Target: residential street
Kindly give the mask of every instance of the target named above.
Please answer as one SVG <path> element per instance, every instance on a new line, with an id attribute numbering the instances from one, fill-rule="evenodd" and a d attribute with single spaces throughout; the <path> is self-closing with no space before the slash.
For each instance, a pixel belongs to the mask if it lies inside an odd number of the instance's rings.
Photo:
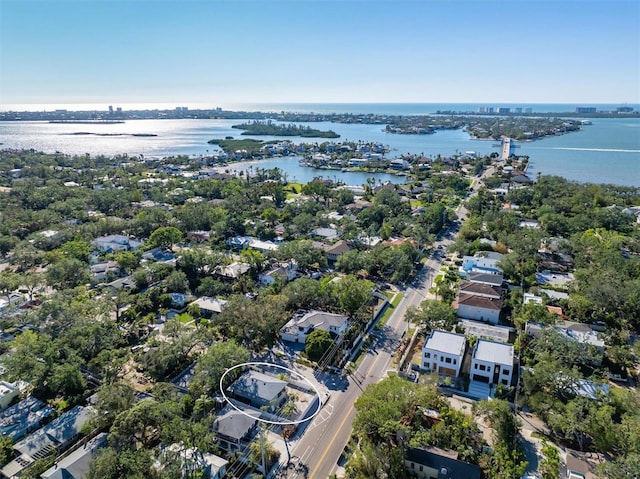
<path id="1" fill-rule="evenodd" d="M 287 470 L 281 469 L 278 476 L 294 479 L 325 479 L 338 470 L 342 465 L 341 456 L 350 436 L 356 411 L 353 405 L 367 385 L 377 382 L 384 378 L 408 325 L 404 320 L 405 312 L 408 306 L 418 306 L 423 300 L 434 298 L 429 289 L 446 256 L 443 251 L 453 242 L 454 230 L 449 239 L 446 234 L 434 244 L 434 251 L 412 284 L 403 289 L 404 297 L 394 310 L 387 323 L 377 334 L 378 338 L 369 350 L 363 353 L 365 357 L 354 374 L 344 378 L 325 373 L 316 373 L 314 377 L 330 391 L 331 397 L 321 412 L 306 429 L 302 437 L 293 444 L 291 451 L 292 459 Z M 461 222 L 466 218 L 466 210 L 462 205 L 456 212 Z M 480 185 L 478 180 L 474 179 L 469 197 L 475 195 Z M 494 167 L 488 167 L 483 176 L 492 174 Z"/>

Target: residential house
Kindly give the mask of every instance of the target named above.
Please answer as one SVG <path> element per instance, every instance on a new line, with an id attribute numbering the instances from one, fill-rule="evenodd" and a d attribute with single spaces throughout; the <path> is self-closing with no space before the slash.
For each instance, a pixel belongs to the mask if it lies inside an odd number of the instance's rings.
<path id="1" fill-rule="evenodd" d="M 0 381 L 0 411 L 4 411 L 19 394 L 19 389 L 13 384 L 4 381 Z"/>
<path id="2" fill-rule="evenodd" d="M 248 272 L 250 270 L 250 266 L 246 263 L 234 262 L 230 264 L 225 266 L 220 265 L 215 268 L 213 273 L 222 279 L 232 281 L 237 279 Z"/>
<path id="3" fill-rule="evenodd" d="M 108 235 L 110 236 L 99 237 L 92 241 L 92 245 L 98 250 L 103 253 L 111 253 L 121 251 L 131 251 L 139 249 L 142 246 L 143 242 L 123 235 Z"/>
<path id="4" fill-rule="evenodd" d="M 239 250 L 246 249 L 249 245 L 249 238 L 242 236 L 233 236 L 235 237 L 228 238 L 225 242 L 230 249 L 234 250 Z"/>
<path id="5" fill-rule="evenodd" d="M 90 265 L 90 269 L 92 273 L 92 276 L 95 281 L 101 281 L 111 277 L 117 276 L 120 272 L 120 268 L 117 262 L 113 261 L 105 261 Z"/>
<path id="6" fill-rule="evenodd" d="M 13 448 L 20 455 L 3 467 L 0 473 L 7 478 L 19 477 L 22 471 L 39 459 L 45 458 L 55 453 L 59 454 L 69 448 L 78 438 L 82 427 L 92 416 L 95 410 L 91 407 L 76 406 L 47 425 L 18 442 L 14 444 Z"/>
<path id="7" fill-rule="evenodd" d="M 146 251 L 142 254 L 141 259 L 145 261 L 152 262 L 169 262 L 175 259 L 175 254 L 163 248 L 158 247 Z"/>
<path id="8" fill-rule="evenodd" d="M 189 304 L 193 304 L 197 305 L 200 309 L 202 316 L 206 317 L 210 317 L 216 314 L 221 313 L 223 308 L 227 301 L 211 297 L 203 296 Z"/>
<path id="9" fill-rule="evenodd" d="M 315 228 L 311 233 L 311 236 L 316 237 L 321 237 L 327 240 L 332 241 L 338 239 L 338 233 L 335 228 L 325 227 Z"/>
<path id="10" fill-rule="evenodd" d="M 528 219 L 524 218 L 526 219 L 521 220 L 519 224 L 520 228 L 539 229 L 540 225 L 538 221 L 534 219 Z"/>
<path id="11" fill-rule="evenodd" d="M 343 254 L 353 249 L 349 245 L 349 243 L 343 240 L 339 240 L 339 241 L 332 245 L 325 245 L 323 248 L 327 256 L 328 261 L 335 262 Z"/>
<path id="12" fill-rule="evenodd" d="M 297 263 L 292 260 L 288 262 L 281 263 L 267 271 L 259 274 L 258 280 L 262 285 L 267 286 L 274 284 L 278 278 L 281 278 L 285 283 L 291 281 L 296 278 L 298 267 Z"/>
<path id="13" fill-rule="evenodd" d="M 30 396 L 25 399 L 3 411 L 0 415 L 0 435 L 10 437 L 15 441 L 21 440 L 24 436 L 39 428 L 44 422 L 48 418 L 54 413 L 54 409 L 34 397 Z"/>
<path id="14" fill-rule="evenodd" d="M 485 283 L 481 283 L 468 280 L 460 280 L 458 290 L 460 294 L 465 294 L 497 299 L 501 299 L 502 291 L 502 287 Z"/>
<path id="15" fill-rule="evenodd" d="M 478 272 L 492 274 L 501 274 L 501 270 L 498 265 L 499 262 L 503 255 L 499 253 L 482 251 L 477 253 L 473 256 L 464 256 L 462 264 L 459 271 L 461 276 L 466 278 L 469 272 Z"/>
<path id="16" fill-rule="evenodd" d="M 523 304 L 529 304 L 529 303 L 533 304 L 542 305 L 543 301 L 542 297 L 535 295 L 531 293 L 524 293 L 523 296 Z"/>
<path id="17" fill-rule="evenodd" d="M 25 298 L 19 293 L 12 292 L 7 295 L 0 298 L 0 312 L 6 309 L 10 306 L 14 305 L 18 307 L 25 303 Z"/>
<path id="18" fill-rule="evenodd" d="M 511 344 L 479 339 L 476 343 L 472 356 L 470 371 L 470 380 L 493 385 L 501 384 L 506 385 L 510 385 L 513 376 L 514 368 L 514 348 Z"/>
<path id="19" fill-rule="evenodd" d="M 91 463 L 98 454 L 99 450 L 107 445 L 107 441 L 108 435 L 105 433 L 101 433 L 58 461 L 50 468 L 40 475 L 41 479 L 84 479 L 88 474 Z"/>
<path id="20" fill-rule="evenodd" d="M 473 294 L 459 293 L 453 307 L 457 307 L 457 313 L 459 317 L 466 319 L 472 319 L 480 321 L 485 321 L 498 325 L 500 312 L 502 307 L 502 300 L 490 297 L 477 295 Z"/>
<path id="21" fill-rule="evenodd" d="M 457 459 L 457 452 L 432 447 L 427 449 L 408 448 L 405 457 L 405 468 L 410 477 L 414 477 L 422 479 L 481 479 L 481 470 L 479 466 L 464 462 Z"/>
<path id="22" fill-rule="evenodd" d="M 264 241 L 254 238 L 249 238 L 249 242 L 248 246 L 256 250 L 264 252 L 270 251 L 270 252 L 278 250 L 279 245 L 271 241 Z"/>
<path id="23" fill-rule="evenodd" d="M 489 273 L 477 271 L 471 271 L 466 274 L 466 279 L 475 283 L 481 283 L 490 285 L 495 286 L 501 286 L 503 282 L 503 273 Z"/>
<path id="24" fill-rule="evenodd" d="M 221 479 L 225 476 L 229 462 L 225 459 L 216 455 L 207 452 L 203 452 L 194 447 L 188 448 L 181 443 L 174 443 L 167 447 L 161 448 L 160 457 L 154 462 L 153 466 L 155 470 L 160 471 L 164 468 L 164 464 L 179 462 L 182 470 L 182 479 L 194 477 L 193 472 L 202 471 L 197 477 L 209 479 Z"/>
<path id="25" fill-rule="evenodd" d="M 411 165 L 406 159 L 400 158 L 395 158 L 397 159 L 393 159 L 390 163 L 390 168 L 396 170 L 407 170 L 411 169 Z"/>
<path id="26" fill-rule="evenodd" d="M 604 355 L 605 343 L 591 327 L 587 324 L 568 321 L 560 321 L 554 325 L 549 325 L 533 322 L 528 322 L 525 326 L 525 333 L 533 337 L 539 338 L 545 329 L 552 329 L 568 341 L 574 341 L 592 349 L 592 354 L 590 355 L 594 360 L 593 365 L 597 366 L 600 365 Z"/>
<path id="27" fill-rule="evenodd" d="M 187 237 L 190 241 L 198 243 L 207 242 L 210 240 L 210 231 L 197 230 L 195 231 L 191 231 L 187 232 Z"/>
<path id="28" fill-rule="evenodd" d="M 260 409 L 266 406 L 272 412 L 280 407 L 285 401 L 287 397 L 286 389 L 287 383 L 275 377 L 252 370 L 247 371 L 230 386 L 229 390 L 235 398 L 247 403 L 256 408 Z"/>
<path id="29" fill-rule="evenodd" d="M 422 368 L 428 370 L 435 371 L 439 373 L 454 376 L 459 376 L 464 357 L 466 346 L 466 339 L 464 335 L 442 331 L 434 330 L 425 341 L 422 350 Z"/>
<path id="30" fill-rule="evenodd" d="M 458 325 L 464 328 L 464 334 L 468 337 L 480 337 L 493 340 L 500 342 L 509 342 L 515 339 L 517 331 L 514 327 L 492 325 L 472 320 L 459 319 Z"/>
<path id="31" fill-rule="evenodd" d="M 257 428 L 257 420 L 241 412 L 229 407 L 222 410 L 217 416 L 213 425 L 213 429 L 216 434 L 220 448 L 230 453 L 243 450 L 247 447 L 255 433 Z"/>
<path id="32" fill-rule="evenodd" d="M 320 329 L 327 331 L 335 338 L 347 330 L 349 323 L 349 318 L 343 315 L 314 310 L 310 311 L 300 310 L 293 317 L 280 331 L 282 340 L 292 342 L 305 343 L 307 335 L 315 330 Z"/>

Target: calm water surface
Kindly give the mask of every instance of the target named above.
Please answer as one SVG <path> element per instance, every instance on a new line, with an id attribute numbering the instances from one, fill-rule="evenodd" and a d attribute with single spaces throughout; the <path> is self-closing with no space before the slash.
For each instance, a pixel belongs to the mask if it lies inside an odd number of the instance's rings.
<path id="1" fill-rule="evenodd" d="M 208 139 L 229 137 L 240 138 L 240 131 L 231 127 L 238 120 L 133 120 L 120 124 L 101 125 L 83 124 L 55 124 L 44 122 L 0 122 L 0 148 L 22 148 L 50 152 L 57 151 L 70 154 L 101 154 L 108 155 L 123 154 L 159 157 L 181 155 L 206 155 L 216 150 L 215 146 L 207 144 Z M 584 126 L 580 132 L 519 144 L 518 154 L 529 155 L 531 163 L 529 174 L 539 173 L 559 175 L 576 181 L 640 186 L 640 118 L 617 118 L 612 119 L 592 119 L 592 125 Z M 324 130 L 332 129 L 342 136 L 337 140 L 382 142 L 391 148 L 390 158 L 405 153 L 421 153 L 428 156 L 447 155 L 469 151 L 485 154 L 500 150 L 494 141 L 471 140 L 464 130 L 439 131 L 432 135 L 397 135 L 385 133 L 382 125 L 342 124 L 322 122 L 311 124 L 315 128 Z M 300 167 L 296 158 L 274 158 L 260 162 L 263 168 L 279 167 L 288 174 L 289 180 L 308 181 L 316 176 L 341 179 L 351 184 L 362 184 L 373 174 L 320 170 Z M 404 182 L 404 178 L 377 174 L 376 179 Z M 73 135 L 78 132 L 108 134 L 112 136 Z M 155 134 L 155 137 L 134 137 L 129 135 L 142 133 Z M 293 142 L 327 140 L 290 138 Z M 252 137 L 263 140 L 278 139 L 274 137 Z"/>

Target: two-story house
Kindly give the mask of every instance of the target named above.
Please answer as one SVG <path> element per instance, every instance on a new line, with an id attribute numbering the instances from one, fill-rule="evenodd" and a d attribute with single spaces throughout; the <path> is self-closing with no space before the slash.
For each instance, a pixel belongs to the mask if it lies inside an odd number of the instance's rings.
<path id="1" fill-rule="evenodd" d="M 215 431 L 218 443 L 221 449 L 230 453 L 237 451 L 241 451 L 249 445 L 257 429 L 257 420 L 241 412 L 229 407 L 219 413 L 216 418 L 213 425 L 213 430 Z"/>
<path id="2" fill-rule="evenodd" d="M 422 350 L 422 368 L 428 370 L 435 371 L 439 373 L 458 377 L 462 365 L 466 347 L 466 339 L 464 335 L 442 331 L 434 330 L 425 341 Z"/>
<path id="3" fill-rule="evenodd" d="M 305 343 L 307 335 L 315 330 L 320 329 L 327 331 L 335 338 L 347 330 L 349 323 L 348 317 L 343 315 L 314 310 L 308 311 L 303 310 L 296 313 L 292 319 L 286 323 L 280 332 L 282 341 Z"/>
<path id="4" fill-rule="evenodd" d="M 268 407 L 270 411 L 274 411 L 284 403 L 287 397 L 286 387 L 287 383 L 275 377 L 252 370 L 247 371 L 228 388 L 235 398 L 247 403 L 256 408 Z"/>
<path id="5" fill-rule="evenodd" d="M 470 370 L 470 380 L 493 385 L 501 384 L 509 385 L 513 377 L 514 369 L 514 348 L 511 344 L 479 339 L 476 344 L 473 352 Z"/>

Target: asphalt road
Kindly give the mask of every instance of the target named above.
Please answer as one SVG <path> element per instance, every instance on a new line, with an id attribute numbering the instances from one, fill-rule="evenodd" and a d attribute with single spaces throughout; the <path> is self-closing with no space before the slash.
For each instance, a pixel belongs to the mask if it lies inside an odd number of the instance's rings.
<path id="1" fill-rule="evenodd" d="M 331 391 L 331 397 L 324 406 L 323 410 L 305 430 L 301 437 L 291 448 L 291 459 L 288 470 L 281 471 L 279 477 L 294 479 L 326 479 L 342 465 L 341 456 L 350 437 L 356 412 L 354 404 L 367 385 L 378 382 L 385 376 L 391 364 L 392 359 L 408 326 L 404 319 L 407 306 L 417 306 L 425 299 L 434 298 L 429 292 L 434 278 L 439 270 L 444 259 L 446 247 L 453 242 L 455 231 L 451 231 L 451 237 L 444 236 L 435 243 L 434 254 L 430 257 L 414 282 L 402 290 L 404 297 L 394 310 L 385 326 L 377 334 L 377 339 L 370 349 L 364 353 L 365 357 L 356 371 L 351 375 L 343 378 L 326 373 L 318 373 L 315 377 Z M 462 206 L 456 210 L 460 223 L 466 219 L 468 211 Z M 474 196 L 481 185 L 480 179 L 474 179 L 469 197 Z M 495 167 L 489 167 L 484 173 L 481 178 L 492 174 Z"/>
<path id="2" fill-rule="evenodd" d="M 444 256 L 430 257 L 414 284 L 403 289 L 404 297 L 394 310 L 385 326 L 376 333 L 376 340 L 370 349 L 364 352 L 365 356 L 359 367 L 352 375 L 342 378 L 326 373 L 318 373 L 315 377 L 331 391 L 331 397 L 323 408 L 323 412 L 307 427 L 302 436 L 292 448 L 292 459 L 289 468 L 282 477 L 301 479 L 326 479 L 339 467 L 338 463 L 352 431 L 352 425 L 356 412 L 354 403 L 366 387 L 370 384 L 378 382 L 385 377 L 390 367 L 392 359 L 408 326 L 404 319 L 407 306 L 417 306 L 425 299 L 433 297 L 428 291 Z M 452 240 L 443 240 L 445 244 Z"/>

